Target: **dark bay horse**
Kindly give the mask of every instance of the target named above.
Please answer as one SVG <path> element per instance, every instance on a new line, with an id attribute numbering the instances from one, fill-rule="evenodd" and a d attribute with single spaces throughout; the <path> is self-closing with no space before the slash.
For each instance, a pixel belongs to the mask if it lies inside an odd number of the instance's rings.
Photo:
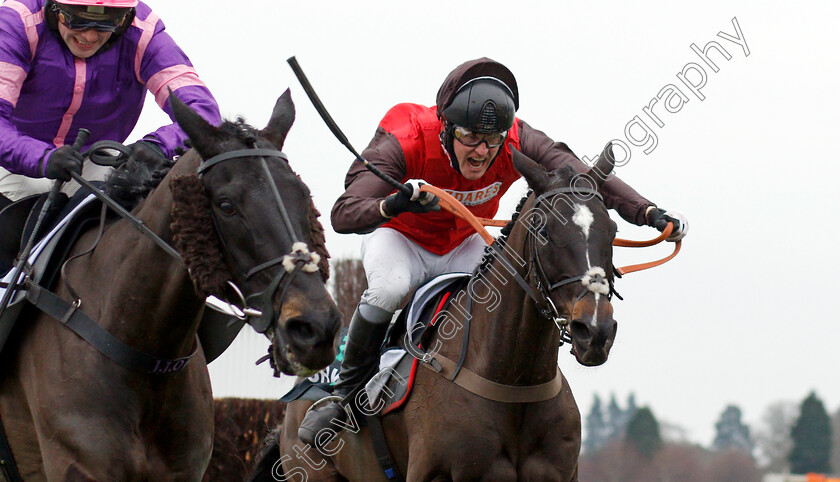
<path id="1" fill-rule="evenodd" d="M 0 381 L 0 412 L 19 471 L 24 480 L 74 480 L 125 481 L 200 480 L 210 459 L 213 442 L 213 401 L 207 367 L 197 334 L 207 294 L 230 300 L 254 317 L 272 344 L 271 357 L 275 369 L 290 374 L 307 374 L 326 366 L 335 357 L 333 342 L 340 325 L 340 315 L 325 287 L 328 267 L 322 229 L 308 189 L 279 151 L 294 120 L 294 106 L 287 91 L 277 102 L 267 127 L 259 132 L 240 120 L 213 127 L 174 97 L 170 97 L 177 120 L 195 148 L 181 157 L 133 213 L 161 238 L 176 247 L 184 262 L 175 259 L 124 219 L 84 233 L 70 254 L 82 254 L 95 244 L 93 251 L 70 261 L 53 291 L 66 300 L 80 300 L 79 309 L 122 343 L 158 359 L 180 360 L 193 354 L 180 371 L 144 373 L 115 362 L 54 319 L 34 310 L 18 322 L 3 354 Z"/>
<path id="2" fill-rule="evenodd" d="M 513 221 L 503 230 L 462 295 L 452 295 L 462 309 L 450 309 L 429 346 L 438 348 L 432 355 L 442 367 L 442 373 L 417 368 L 412 394 L 403 408 L 382 417 L 382 426 L 396 466 L 407 481 L 577 481 L 577 464 L 581 441 L 580 414 L 567 381 L 558 369 L 558 352 L 564 326 L 571 336 L 572 352 L 581 365 L 593 366 L 605 363 L 617 331 L 610 299 L 613 278 L 612 243 L 617 230 L 596 190 L 615 165 L 609 149 L 583 178 L 569 171 L 549 172 L 516 151 L 513 162 L 534 192 L 521 202 Z M 271 436 L 278 444 L 266 446 L 252 480 L 282 480 L 333 481 L 365 481 L 386 480 L 375 458 L 368 429 L 355 427 L 315 450 L 297 438 L 297 429 L 310 402 L 293 402 L 288 406 L 283 426 Z M 466 346 L 461 370 L 453 384 L 450 375 L 458 372 L 455 361 L 461 359 L 462 346 Z M 357 397 L 355 403 L 366 403 L 366 397 Z"/>

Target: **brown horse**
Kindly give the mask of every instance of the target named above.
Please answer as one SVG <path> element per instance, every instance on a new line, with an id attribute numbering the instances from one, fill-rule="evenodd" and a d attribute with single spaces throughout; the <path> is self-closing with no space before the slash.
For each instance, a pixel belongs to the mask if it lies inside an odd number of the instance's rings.
<path id="1" fill-rule="evenodd" d="M 575 481 L 581 440 L 580 415 L 571 391 L 557 364 L 560 339 L 571 334 L 572 351 L 578 362 L 589 367 L 605 363 L 618 327 L 612 316 L 612 243 L 617 229 L 597 191 L 615 164 L 607 149 L 585 178 L 568 171 L 551 173 L 516 151 L 513 162 L 534 192 L 520 203 L 517 214 L 491 248 L 462 295 L 452 294 L 460 309 L 449 308 L 429 346 L 436 348 L 429 353 L 414 355 L 441 369 L 417 369 L 413 391 L 404 408 L 384 415 L 381 423 L 396 466 L 407 481 Z M 298 427 L 310 402 L 293 402 L 288 406 L 284 422 L 259 461 L 253 480 L 297 480 L 362 481 L 387 480 L 375 459 L 368 428 L 353 427 L 315 449 L 302 443 L 297 436 Z M 368 403 L 362 394 L 354 402 Z M 582 187 L 588 179 L 592 182 L 589 189 Z"/>
<path id="2" fill-rule="evenodd" d="M 184 261 L 176 260 L 124 219 L 107 226 L 102 234 L 97 226 L 81 236 L 70 254 L 81 254 L 95 244 L 93 251 L 68 262 L 54 292 L 66 300 L 80 300 L 79 310 L 122 343 L 152 359 L 176 361 L 165 368 L 145 372 L 114 361 L 54 319 L 34 309 L 17 324 L 3 354 L 0 387 L 0 414 L 20 473 L 24 480 L 200 480 L 209 462 L 213 441 L 213 403 L 207 365 L 196 335 L 207 294 L 248 302 L 240 307 L 272 342 L 271 357 L 275 369 L 291 374 L 308 374 L 334 360 L 333 342 L 341 323 L 338 311 L 325 287 L 328 266 L 322 231 L 307 188 L 279 152 L 294 119 L 294 107 L 287 91 L 277 102 L 267 128 L 257 131 L 240 120 L 213 127 L 171 95 L 177 121 L 188 135 L 194 149 L 183 155 L 133 213 L 166 242 L 175 244 Z"/>

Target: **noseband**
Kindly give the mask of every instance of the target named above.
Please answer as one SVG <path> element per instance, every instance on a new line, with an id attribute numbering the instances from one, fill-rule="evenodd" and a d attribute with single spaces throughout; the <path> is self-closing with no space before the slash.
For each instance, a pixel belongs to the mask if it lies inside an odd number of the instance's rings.
<path id="1" fill-rule="evenodd" d="M 278 264 L 283 266 L 264 290 L 245 297 L 240 289 L 231 281 L 227 282 L 239 297 L 242 308 L 227 301 L 228 306 L 235 317 L 250 324 L 257 333 L 264 333 L 276 319 L 273 300 L 278 290 L 280 291 L 280 302 L 281 306 L 294 279 L 299 272 L 317 272 L 320 259 L 318 254 L 310 252 L 306 244 L 297 238 L 287 210 L 266 162 L 265 157 L 278 158 L 288 163 L 287 157 L 279 150 L 252 148 L 232 151 L 220 154 L 202 162 L 198 169 L 198 176 L 202 176 L 213 167 L 225 161 L 250 157 L 259 157 L 262 169 L 268 179 L 274 199 L 279 209 L 286 229 L 292 239 L 292 249 L 291 253 L 263 262 L 248 270 L 244 276 L 246 280 L 259 273 Z M 211 215 L 218 230 L 218 223 L 211 209 Z"/>

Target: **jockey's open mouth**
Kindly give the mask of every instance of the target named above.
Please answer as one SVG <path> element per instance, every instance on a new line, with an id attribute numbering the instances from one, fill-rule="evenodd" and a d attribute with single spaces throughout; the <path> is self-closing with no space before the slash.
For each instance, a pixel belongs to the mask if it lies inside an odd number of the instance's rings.
<path id="1" fill-rule="evenodd" d="M 486 162 L 490 159 L 487 157 L 477 158 L 479 157 L 469 157 L 467 160 L 469 167 L 478 172 L 482 171 Z"/>

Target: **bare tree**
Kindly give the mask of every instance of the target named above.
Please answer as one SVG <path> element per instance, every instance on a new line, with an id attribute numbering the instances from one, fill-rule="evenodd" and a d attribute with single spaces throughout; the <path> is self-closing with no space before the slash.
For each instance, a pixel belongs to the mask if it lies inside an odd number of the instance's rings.
<path id="1" fill-rule="evenodd" d="M 712 453 L 708 468 L 711 480 L 720 481 L 757 482 L 761 481 L 761 473 L 757 467 L 754 460 L 750 454 L 740 449 L 729 449 L 731 450 L 718 451 Z"/>
<path id="2" fill-rule="evenodd" d="M 707 454 L 705 450 L 698 446 L 687 443 L 666 443 L 656 455 L 654 460 L 657 476 L 655 480 L 662 482 L 683 482 L 687 481 L 698 482 L 715 482 L 709 473 L 706 462 Z"/>
<path id="3" fill-rule="evenodd" d="M 762 424 L 756 434 L 755 440 L 760 464 L 765 471 L 778 473 L 789 472 L 790 468 L 788 457 L 792 448 L 791 430 L 798 415 L 798 407 L 794 402 L 780 401 L 769 405 L 762 418 Z"/>
<path id="4" fill-rule="evenodd" d="M 342 315 L 345 325 L 349 322 L 362 294 L 367 287 L 367 281 L 361 259 L 338 259 L 331 262 L 332 272 L 332 279 L 333 297 Z"/>

